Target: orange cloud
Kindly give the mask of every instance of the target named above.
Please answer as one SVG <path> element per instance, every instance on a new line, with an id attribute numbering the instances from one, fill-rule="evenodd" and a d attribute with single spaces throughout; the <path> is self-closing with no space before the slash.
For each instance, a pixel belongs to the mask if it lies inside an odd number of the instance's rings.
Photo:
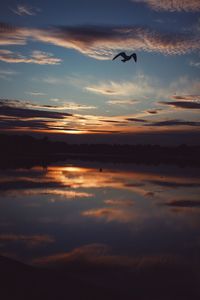
<path id="1" fill-rule="evenodd" d="M 170 255 L 151 255 L 135 257 L 134 256 L 116 255 L 110 253 L 111 251 L 110 247 L 104 244 L 90 244 L 88 245 L 84 245 L 69 252 L 58 253 L 50 256 L 42 257 L 34 259 L 31 263 L 38 265 L 50 265 L 59 266 L 57 265 L 67 266 L 67 264 L 75 263 L 79 262 L 79 267 L 81 267 L 81 263 L 93 266 L 101 266 L 112 267 L 110 266 L 126 267 L 130 269 L 134 268 L 136 270 L 142 269 L 148 267 L 155 266 L 167 266 L 178 263 L 181 259 L 176 256 Z"/>
<path id="2" fill-rule="evenodd" d="M 23 242 L 28 246 L 38 246 L 41 244 L 49 243 L 53 243 L 55 241 L 54 238 L 51 237 L 47 235 L 26 235 L 8 234 L 1 234 L 0 237 L 0 241 L 7 242 Z"/>
<path id="3" fill-rule="evenodd" d="M 90 245 L 85 245 L 78 248 L 76 248 L 70 252 L 68 252 L 60 253 L 49 256 L 36 259 L 33 260 L 34 263 L 38 264 L 67 263 L 74 261 L 95 261 L 98 257 L 102 257 L 103 256 L 108 252 L 109 248 L 107 245 L 103 244 L 88 244 Z"/>
<path id="4" fill-rule="evenodd" d="M 53 57 L 53 54 L 40 51 L 37 50 L 33 51 L 30 57 L 24 57 L 26 56 L 19 54 L 21 53 L 16 53 L 9 50 L 4 50 L 0 49 L 0 61 L 6 62 L 9 63 L 27 63 L 45 65 L 56 65 L 60 64 L 62 60 L 59 58 L 57 58 Z"/>
<path id="5" fill-rule="evenodd" d="M 82 215 L 88 217 L 92 217 L 98 219 L 104 219 L 108 222 L 116 221 L 122 223 L 128 223 L 133 221 L 137 218 L 137 214 L 133 211 L 125 209 L 112 207 L 103 207 L 105 208 L 93 209 L 92 209 L 82 212 Z"/>
<path id="6" fill-rule="evenodd" d="M 136 26 L 124 27 L 83 26 L 77 27 L 55 27 L 44 29 L 12 27 L 9 25 L 2 23 L 0 25 L 0 45 L 26 44 L 30 39 L 50 44 L 75 50 L 85 55 L 98 59 L 109 59 L 115 54 L 113 53 L 123 49 L 132 51 L 132 49 L 152 52 L 156 52 L 171 55 L 184 54 L 199 49 L 199 37 L 195 34 L 178 33 L 163 33 L 145 28 Z"/>

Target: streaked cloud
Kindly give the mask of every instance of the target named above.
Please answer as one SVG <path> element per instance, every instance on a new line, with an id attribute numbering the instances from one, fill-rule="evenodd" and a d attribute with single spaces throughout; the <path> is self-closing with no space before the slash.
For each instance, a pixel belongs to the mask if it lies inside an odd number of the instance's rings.
<path id="1" fill-rule="evenodd" d="M 127 121 L 132 122 L 139 122 L 144 123 L 149 122 L 147 120 L 139 118 L 135 118 L 131 117 L 132 118 L 126 118 Z"/>
<path id="2" fill-rule="evenodd" d="M 180 95 L 174 95 L 173 94 L 172 99 L 186 101 L 194 101 L 192 102 L 200 101 L 200 95 L 187 95 L 184 94 Z"/>
<path id="3" fill-rule="evenodd" d="M 121 206 L 125 207 L 127 206 L 129 207 L 134 205 L 134 201 L 133 200 L 121 199 L 107 199 L 109 200 L 104 200 L 104 203 L 108 205 L 115 206 Z"/>
<path id="4" fill-rule="evenodd" d="M 168 102 L 160 102 L 158 103 L 163 105 L 170 106 L 177 108 L 188 109 L 200 109 L 200 102 L 184 101 L 170 101 Z"/>
<path id="5" fill-rule="evenodd" d="M 83 54 L 96 59 L 110 59 L 118 51 L 122 49 L 132 51 L 132 49 L 145 51 L 162 53 L 168 55 L 174 55 L 188 53 L 200 49 L 199 36 L 195 33 L 167 32 L 162 32 L 148 28 L 136 26 L 123 26 L 119 27 L 115 26 L 94 26 L 90 25 L 86 26 L 60 26 L 43 29 L 19 27 L 12 26 L 2 23 L 0 25 L 0 45 L 25 44 L 30 40 L 33 40 L 75 50 Z"/>
<path id="6" fill-rule="evenodd" d="M 6 23 L 0 22 L 0 45 L 26 45 L 27 41 L 27 36 L 23 30 L 12 25 Z"/>
<path id="7" fill-rule="evenodd" d="M 183 199 L 181 200 L 172 200 L 166 203 L 165 205 L 173 207 L 181 207 L 185 208 L 200 207 L 200 201 L 198 200 L 191 200 Z"/>
<path id="8" fill-rule="evenodd" d="M 158 0 L 160 1 L 154 0 L 132 0 L 132 2 L 140 3 L 144 3 L 151 7 L 153 9 L 157 11 L 164 10 L 173 12 L 176 11 L 191 11 L 195 12 L 196 11 L 200 11 L 200 4 L 199 0 Z"/>
<path id="9" fill-rule="evenodd" d="M 0 99 L 0 112 L 1 120 L 0 122 L 1 130 L 17 130 L 22 131 L 29 130 L 30 132 L 35 131 L 54 133 L 68 133 L 77 134 L 88 133 L 92 134 L 130 133 L 149 132 L 153 127 L 157 127 L 157 131 L 174 129 L 178 126 L 182 131 L 187 126 L 191 126 L 196 127 L 200 126 L 200 121 L 193 119 L 193 115 L 182 118 L 182 116 L 169 119 L 167 114 L 158 114 L 154 117 L 147 112 L 139 114 L 133 114 L 113 116 L 110 117 L 106 116 L 74 113 L 75 110 L 79 111 L 95 109 L 95 107 L 90 105 L 80 104 L 72 102 L 65 102 L 61 103 L 55 102 L 55 105 L 52 105 L 40 103 L 35 103 L 28 100 L 12 100 Z M 175 101 L 165 102 L 159 102 L 159 104 L 170 106 L 175 106 L 182 108 L 200 108 L 200 102 L 182 101 Z M 68 112 L 73 111 L 73 113 Z"/>
<path id="10" fill-rule="evenodd" d="M 38 8 L 29 6 L 30 5 L 24 4 L 18 4 L 16 8 L 12 8 L 11 10 L 16 14 L 20 16 L 28 15 L 31 16 L 35 15 L 39 12 L 42 11 Z"/>
<path id="11" fill-rule="evenodd" d="M 53 255 L 39 258 L 34 260 L 33 262 L 37 264 L 43 264 L 62 263 L 66 263 L 76 261 L 88 261 L 88 260 L 92 261 L 96 261 L 97 258 L 103 256 L 109 251 L 109 247 L 108 246 L 104 244 L 97 243 L 95 244 L 84 245 L 78 248 L 73 249 L 71 252 L 58 253 Z"/>
<path id="12" fill-rule="evenodd" d="M 192 61 L 188 64 L 191 64 L 189 65 L 195 67 L 200 68 L 200 61 Z"/>
<path id="13" fill-rule="evenodd" d="M 142 75 L 141 76 L 139 75 L 140 76 L 135 76 L 132 81 L 122 81 L 116 82 L 118 81 L 103 82 L 85 87 L 86 90 L 93 93 L 98 94 L 109 96 L 133 96 L 138 97 L 140 96 L 144 98 L 147 95 L 151 94 L 155 91 L 155 87 L 151 81 L 151 79 L 146 76 Z M 128 104 L 132 103 L 128 99 Z M 115 103 L 116 105 L 116 102 L 112 102 L 111 104 Z M 119 102 L 122 103 L 122 101 Z"/>
<path id="14" fill-rule="evenodd" d="M 14 51 L 0 49 L 0 61 L 6 62 L 9 63 L 27 63 L 43 65 L 56 65 L 60 64 L 62 60 L 59 58 L 53 57 L 53 55 L 54 54 L 36 50 L 31 53 L 30 57 L 27 57 L 19 53 L 13 52 Z"/>
<path id="15" fill-rule="evenodd" d="M 106 207 L 97 209 L 92 209 L 82 212 L 82 214 L 83 216 L 90 217 L 98 219 L 103 219 L 107 222 L 118 221 L 116 222 L 124 223 L 128 223 L 134 221 L 137 216 L 135 212 L 132 210 L 119 208 L 117 207 Z"/>
<path id="16" fill-rule="evenodd" d="M 156 270 L 157 275 L 159 271 L 161 279 L 164 269 L 170 277 L 174 270 L 180 269 L 180 265 L 185 267 L 186 263 L 181 258 L 175 255 L 163 254 L 165 255 L 142 255 L 136 256 L 132 255 L 122 255 L 114 254 L 111 247 L 102 243 L 93 244 L 83 245 L 66 252 L 56 253 L 52 255 L 40 257 L 33 259 L 31 263 L 38 265 L 46 265 L 67 267 L 68 263 L 71 267 L 74 262 L 77 267 L 77 263 L 78 263 L 80 271 L 82 266 L 89 274 L 88 279 L 93 285 L 95 281 L 99 283 L 100 274 L 105 277 L 105 274 L 108 274 L 109 270 L 111 271 L 111 283 L 108 279 L 109 277 L 104 278 L 108 287 L 113 284 L 113 269 L 115 273 L 116 271 L 113 266 L 123 269 L 118 269 L 117 275 L 115 278 L 115 286 L 117 281 L 120 287 L 121 287 L 125 272 L 128 270 L 128 274 L 131 274 L 129 282 L 132 283 L 138 270 L 141 278 L 141 271 L 148 279 L 151 274 L 152 270 Z M 86 268 L 86 266 L 100 267 L 100 273 L 96 272 L 94 273 L 94 269 Z M 155 276 L 151 276 L 153 285 Z M 130 285 L 126 283 L 126 290 Z M 106 272 L 102 273 L 103 268 Z M 176 271 L 174 276 L 177 276 Z M 97 276 L 94 275 L 97 273 Z"/>
<path id="17" fill-rule="evenodd" d="M 4 79 L 9 80 L 14 76 L 15 76 L 19 73 L 11 69 L 0 69 L 0 79 Z"/>
<path id="18" fill-rule="evenodd" d="M 27 104 L 25 101 L 15 100 L 0 100 L 0 102 L 1 114 L 5 116 L 13 116 L 20 118 L 32 118 L 36 117 L 41 118 L 56 118 L 60 119 L 69 116 L 71 116 L 71 114 L 65 113 L 60 112 L 48 111 L 33 109 L 29 109 L 30 105 L 31 106 L 29 102 Z M 34 104 L 32 104 L 33 108 Z"/>
<path id="19" fill-rule="evenodd" d="M 133 105 L 139 102 L 136 100 L 130 100 L 126 99 L 122 100 L 124 99 L 119 100 L 121 99 L 117 99 L 115 100 L 108 100 L 107 103 L 111 105 L 115 105 L 124 106 L 124 105 L 126 106 Z"/>
<path id="20" fill-rule="evenodd" d="M 48 235 L 30 235 L 6 234 L 1 234 L 0 237 L 0 241 L 7 242 L 23 242 L 28 246 L 39 246 L 39 245 L 48 243 L 52 243 L 55 241 L 54 238 L 53 238 Z"/>
<path id="21" fill-rule="evenodd" d="M 159 126 L 157 127 L 164 126 L 168 126 L 166 127 L 171 126 L 192 126 L 196 127 L 195 126 L 199 127 L 200 126 L 200 122 L 196 121 L 188 121 L 176 119 L 172 120 L 168 120 L 152 122 L 147 125 L 150 126 Z"/>
<path id="22" fill-rule="evenodd" d="M 46 96 L 47 94 L 42 92 L 38 92 L 36 91 L 34 92 L 25 92 L 26 94 L 37 97 L 38 96 Z"/>
<path id="23" fill-rule="evenodd" d="M 29 109 L 38 109 L 55 111 L 71 110 L 86 110 L 93 109 L 97 108 L 95 106 L 80 104 L 73 102 L 67 102 L 67 101 L 59 105 L 54 105 L 44 104 L 34 103 L 30 101 L 22 100 L 1 100 L 0 98 L 0 107 L 7 106 L 16 108 Z M 41 94 L 38 95 L 38 93 L 36 93 L 37 97 L 38 96 Z"/>
<path id="24" fill-rule="evenodd" d="M 96 109 L 97 107 L 92 105 L 80 104 L 74 102 L 70 102 L 62 99 L 52 98 L 53 99 L 49 99 L 54 102 L 62 101 L 62 103 L 61 105 L 57 105 L 56 107 L 56 105 L 52 106 L 48 105 L 48 107 L 46 106 L 47 109 L 64 110 L 85 110 Z"/>
<path id="25" fill-rule="evenodd" d="M 173 97 L 170 95 L 180 96 L 184 95 L 187 96 L 191 95 L 195 97 L 197 95 L 199 95 L 200 87 L 200 82 L 198 78 L 194 78 L 187 76 L 181 76 L 175 80 L 169 85 L 168 92 L 168 98 L 169 98 Z M 192 100 L 194 100 L 193 98 Z M 165 92 L 166 94 L 166 91 Z"/>
<path id="26" fill-rule="evenodd" d="M 5 193 L 3 194 L 7 196 L 7 195 L 11 196 L 16 195 L 30 196 L 37 195 L 43 195 L 60 196 L 58 199 L 58 197 L 48 200 L 52 203 L 56 202 L 60 202 L 68 200 L 73 200 L 79 198 L 89 198 L 93 196 L 93 194 L 84 192 L 80 192 L 75 190 L 69 190 L 61 189 L 59 185 L 58 183 L 57 186 L 59 186 L 55 189 L 51 188 L 52 187 L 44 189 L 35 187 L 35 189 L 25 189 L 25 186 L 24 189 L 19 191 L 14 189 L 13 190 L 11 189 Z"/>

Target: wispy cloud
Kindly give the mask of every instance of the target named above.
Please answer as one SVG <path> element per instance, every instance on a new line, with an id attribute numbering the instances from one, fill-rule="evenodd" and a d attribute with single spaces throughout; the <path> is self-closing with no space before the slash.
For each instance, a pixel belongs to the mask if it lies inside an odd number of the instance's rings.
<path id="1" fill-rule="evenodd" d="M 59 58 L 53 57 L 53 54 L 36 50 L 31 53 L 30 57 L 27 57 L 19 53 L 13 52 L 14 51 L 0 49 L 0 61 L 6 62 L 9 63 L 27 63 L 45 65 L 55 65 L 60 64 L 62 60 Z"/>
<path id="2" fill-rule="evenodd" d="M 116 207 L 105 207 L 103 208 L 93 209 L 85 211 L 82 214 L 83 216 L 90 217 L 98 219 L 105 219 L 106 222 L 110 222 L 114 221 L 122 223 L 128 223 L 134 221 L 136 217 L 136 213 L 132 210 L 128 209 L 124 209 Z"/>
<path id="3" fill-rule="evenodd" d="M 132 0 L 132 2 L 140 3 L 144 3 L 151 7 L 153 9 L 157 11 L 164 10 L 173 12 L 176 11 L 191 11 L 195 12 L 196 11 L 200 11 L 200 4 L 199 0 L 157 0 Z"/>
<path id="4" fill-rule="evenodd" d="M 197 101 L 200 101 L 200 95 L 191 95 L 183 94 L 181 95 L 174 95 L 173 94 L 172 99 L 186 101 L 195 101 L 193 102 Z"/>
<path id="5" fill-rule="evenodd" d="M 139 102 L 136 100 L 130 100 L 126 99 L 122 100 L 124 99 L 119 100 L 121 99 L 117 99 L 115 100 L 108 100 L 107 103 L 111 105 L 128 106 L 126 105 L 130 106 L 128 105 L 133 105 Z"/>
<path id="6" fill-rule="evenodd" d="M 36 92 L 25 92 L 26 94 L 37 97 L 37 96 L 41 97 L 39 96 L 45 96 L 48 94 L 41 92 L 34 91 Z"/>
<path id="7" fill-rule="evenodd" d="M 109 248 L 107 245 L 103 244 L 88 244 L 90 245 L 85 245 L 78 248 L 73 249 L 71 252 L 63 253 L 59 253 L 49 256 L 39 258 L 34 260 L 33 262 L 37 264 L 42 264 L 63 263 L 69 263 L 75 261 L 79 261 L 79 264 L 81 261 L 85 261 L 89 260 L 94 261 L 100 257 L 104 256 L 107 252 L 108 252 Z"/>
<path id="8" fill-rule="evenodd" d="M 170 91 L 170 93 L 178 96 L 181 95 L 199 95 L 200 87 L 200 82 L 198 78 L 193 78 L 186 76 L 181 76 L 181 77 L 174 81 L 170 84 L 168 90 L 168 95 Z M 171 96 L 170 97 L 171 99 Z"/>
<path id="9" fill-rule="evenodd" d="M 200 122 L 194 121 L 188 121 L 176 119 L 172 120 L 170 120 L 160 121 L 152 122 L 147 125 L 152 126 L 165 127 L 171 126 L 191 126 L 198 127 L 200 126 Z"/>
<path id="10" fill-rule="evenodd" d="M 64 110 L 87 110 L 96 109 L 97 107 L 92 105 L 80 104 L 73 102 L 66 102 L 66 100 L 62 101 L 62 105 L 48 106 L 48 107 L 46 106 L 47 109 Z M 55 101 L 56 103 L 57 98 L 55 99 L 51 99 L 51 101 Z"/>
<path id="11" fill-rule="evenodd" d="M 49 76 L 45 77 L 41 80 L 44 82 L 48 84 L 56 84 L 54 85 L 61 84 L 66 84 L 67 80 L 67 79 L 62 77 L 62 78 L 60 77 Z"/>
<path id="12" fill-rule="evenodd" d="M 93 93 L 112 96 L 132 96 L 134 95 L 136 97 L 141 96 L 143 97 L 154 92 L 155 92 L 155 88 L 152 84 L 151 79 L 146 76 L 142 75 L 142 76 L 139 75 L 134 78 L 134 80 L 130 81 L 126 81 L 116 82 L 118 81 L 103 82 L 85 87 L 86 90 Z M 117 104 L 113 102 L 111 103 L 110 101 L 110 104 Z M 130 104 L 130 101 L 128 101 L 128 104 Z"/>
<path id="13" fill-rule="evenodd" d="M 38 8 L 29 6 L 30 5 L 24 4 L 18 4 L 16 8 L 12 8 L 11 10 L 16 14 L 20 16 L 28 15 L 31 16 L 35 15 L 39 12 L 42 11 Z"/>
<path id="14" fill-rule="evenodd" d="M 191 61 L 190 64 L 190 66 L 200 68 L 200 61 Z"/>
<path id="15" fill-rule="evenodd" d="M 199 36 L 195 33 L 187 33 L 175 32 L 168 33 L 137 26 L 120 26 L 122 27 L 112 26 L 108 27 L 104 26 L 81 26 L 71 27 L 67 26 L 53 27 L 45 29 L 41 29 L 20 27 L 16 27 L 1 23 L 0 26 L 0 44 L 4 45 L 19 44 L 26 44 L 30 39 L 70 49 L 73 49 L 80 52 L 85 55 L 98 59 L 110 59 L 114 53 L 122 49 L 133 51 L 132 49 L 150 52 L 156 52 L 170 55 L 183 54 L 200 49 Z"/>
<path id="16" fill-rule="evenodd" d="M 26 235 L 8 234 L 1 234 L 0 237 L 0 241 L 7 242 L 23 242 L 28 246 L 36 246 L 47 243 L 52 243 L 55 241 L 54 238 L 51 237 L 47 235 Z"/>
<path id="17" fill-rule="evenodd" d="M 15 71 L 10 69 L 0 69 L 0 79 L 4 79 L 9 80 L 14 76 L 15 76 L 19 73 Z"/>

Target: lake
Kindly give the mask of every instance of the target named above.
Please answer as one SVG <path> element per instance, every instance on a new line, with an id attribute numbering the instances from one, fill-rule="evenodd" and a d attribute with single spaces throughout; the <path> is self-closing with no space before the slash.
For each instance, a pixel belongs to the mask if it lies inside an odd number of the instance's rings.
<path id="1" fill-rule="evenodd" d="M 153 295 L 161 299 L 199 299 L 200 253 L 200 168 L 190 167 L 181 168 L 173 165 L 157 165 L 116 164 L 92 162 L 71 161 L 51 164 L 45 167 L 37 166 L 30 168 L 5 168 L 0 170 L 0 254 L 4 257 L 24 263 L 35 268 L 70 270 L 73 278 L 77 278 L 85 282 L 118 291 L 126 296 L 135 295 L 140 299 L 154 299 L 147 295 Z"/>

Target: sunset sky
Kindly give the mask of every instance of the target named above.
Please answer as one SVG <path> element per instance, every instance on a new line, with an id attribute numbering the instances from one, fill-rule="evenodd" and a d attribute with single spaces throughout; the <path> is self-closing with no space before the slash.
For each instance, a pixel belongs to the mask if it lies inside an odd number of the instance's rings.
<path id="1" fill-rule="evenodd" d="M 59 134 L 71 134 L 97 138 L 97 136 L 128 136 L 129 141 L 134 134 L 149 136 L 155 133 L 160 137 L 166 134 L 169 141 L 172 135 L 178 141 L 182 142 L 181 136 L 199 136 L 200 126 L 200 0 L 91 0 L 25 1 L 3 0 L 0 6 L 0 132 L 12 131 L 29 133 L 36 132 Z M 122 50 L 128 54 L 137 53 L 137 64 L 133 60 L 123 63 L 120 58 L 112 61 L 113 56 Z"/>

